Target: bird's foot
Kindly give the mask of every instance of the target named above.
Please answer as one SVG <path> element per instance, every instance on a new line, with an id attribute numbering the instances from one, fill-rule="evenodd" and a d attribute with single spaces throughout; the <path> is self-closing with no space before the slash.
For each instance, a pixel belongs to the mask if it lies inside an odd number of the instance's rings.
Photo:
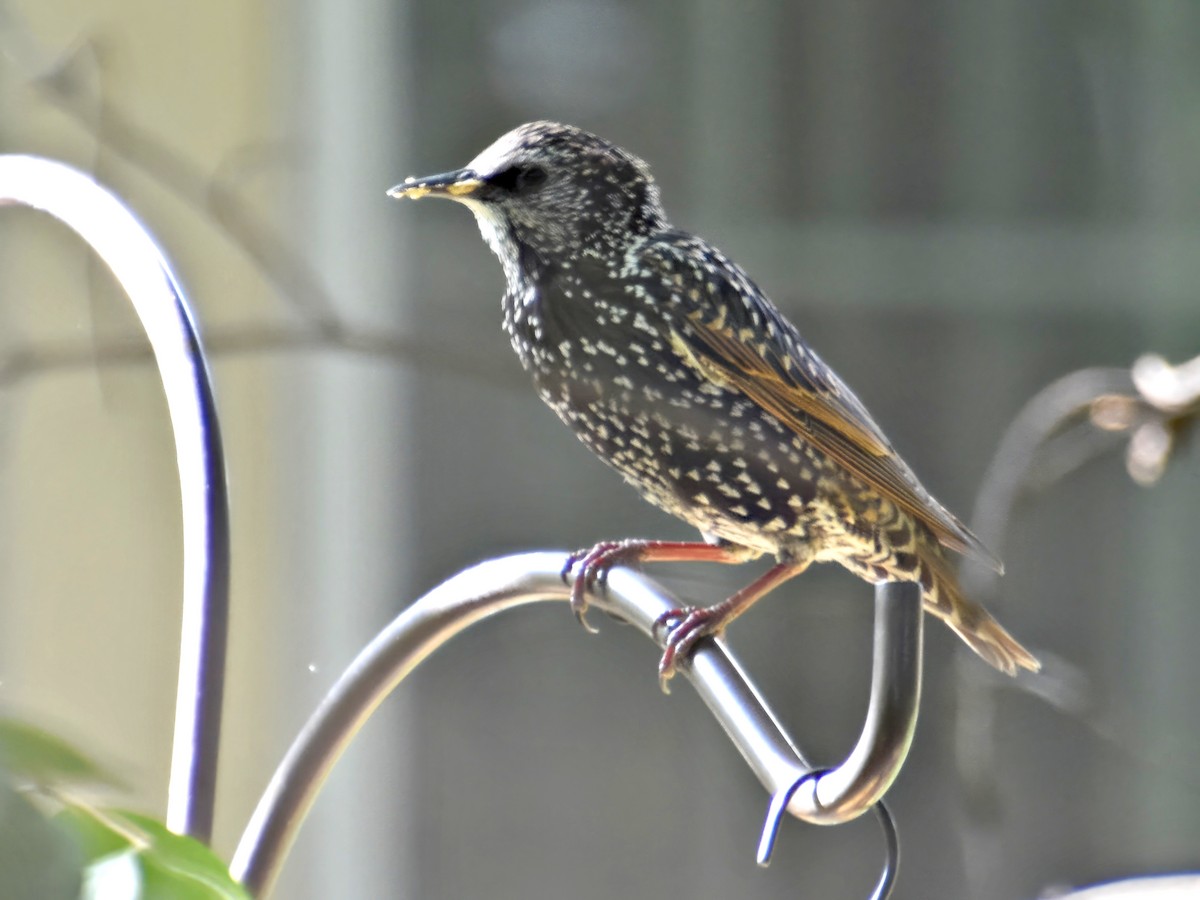
<path id="1" fill-rule="evenodd" d="M 648 545 L 648 541 L 636 539 L 600 542 L 592 547 L 577 551 L 569 555 L 561 573 L 563 581 L 571 585 L 570 607 L 580 622 L 589 633 L 597 633 L 597 629 L 587 621 L 586 614 L 588 609 L 587 592 L 604 583 L 611 568 L 617 565 L 634 563 L 641 559 Z"/>
<path id="2" fill-rule="evenodd" d="M 669 682 L 676 675 L 678 662 L 687 658 L 697 642 L 706 637 L 717 635 L 722 631 L 727 620 L 726 611 L 719 605 L 714 607 L 687 607 L 670 610 L 657 618 L 652 628 L 652 634 L 656 638 L 662 635 L 664 650 L 658 667 L 660 686 L 664 693 L 670 693 Z"/>

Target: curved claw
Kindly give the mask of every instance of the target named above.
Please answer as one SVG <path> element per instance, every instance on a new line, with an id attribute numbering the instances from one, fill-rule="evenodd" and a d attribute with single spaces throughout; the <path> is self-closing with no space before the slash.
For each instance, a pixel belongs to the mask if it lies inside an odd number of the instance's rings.
<path id="1" fill-rule="evenodd" d="M 657 640 L 661 628 L 666 630 L 663 639 L 664 649 L 658 668 L 660 687 L 664 693 L 670 694 L 669 682 L 677 673 L 677 664 L 679 660 L 687 657 L 700 639 L 719 633 L 723 624 L 720 612 L 707 607 L 685 607 L 670 610 L 657 618 L 652 627 L 652 634 Z"/>
<path id="2" fill-rule="evenodd" d="M 570 603 L 571 608 L 580 625 L 590 634 L 598 634 L 600 630 L 588 621 L 587 616 L 589 605 L 578 587 L 579 581 L 578 579 L 573 587 Z"/>
<path id="3" fill-rule="evenodd" d="M 586 615 L 588 609 L 587 592 L 606 582 L 608 571 L 618 563 L 637 561 L 647 542 L 638 540 L 602 541 L 588 549 L 579 550 L 569 555 L 562 571 L 563 580 L 571 585 L 570 607 L 580 622 L 589 633 L 599 633 L 587 620 Z"/>
<path id="4" fill-rule="evenodd" d="M 596 545 L 592 547 L 579 549 L 573 552 L 568 555 L 561 571 L 560 576 L 564 583 L 570 584 L 573 579 L 572 573 L 576 566 L 582 562 L 584 564 L 579 574 L 581 574 L 586 571 L 588 557 L 592 555 L 600 545 Z"/>
<path id="5" fill-rule="evenodd" d="M 589 605 L 586 598 L 586 594 L 588 566 L 587 560 L 593 550 L 580 550 L 569 554 L 561 571 L 560 576 L 563 582 L 571 585 L 570 606 L 573 613 L 579 622 L 588 633 L 597 635 L 598 629 L 589 623 L 586 617 Z M 582 563 L 577 574 L 572 578 L 572 572 L 579 563 Z"/>
<path id="6" fill-rule="evenodd" d="M 673 653 L 669 650 L 665 652 L 659 664 L 659 685 L 662 693 L 668 695 L 671 693 L 670 686 L 670 680 L 674 677 L 677 672 L 674 664 Z M 668 663 L 668 656 L 672 657 Z"/>
<path id="7" fill-rule="evenodd" d="M 572 570 L 581 557 L 581 551 L 576 551 L 568 555 L 564 564 L 560 572 L 560 579 L 566 584 L 570 584 L 570 575 Z"/>

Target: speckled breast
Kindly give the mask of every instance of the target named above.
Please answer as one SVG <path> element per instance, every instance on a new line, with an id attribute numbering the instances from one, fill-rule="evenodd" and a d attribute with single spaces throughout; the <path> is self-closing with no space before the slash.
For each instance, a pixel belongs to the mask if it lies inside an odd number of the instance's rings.
<path id="1" fill-rule="evenodd" d="M 594 276 L 586 293 L 552 281 L 506 298 L 506 319 L 515 350 L 534 379 L 540 396 L 596 455 L 615 468 L 649 500 L 708 534 L 773 553 L 789 541 L 804 540 L 818 510 L 813 505 L 820 479 L 828 477 L 827 465 L 797 436 L 741 395 L 703 380 L 669 347 L 667 309 L 631 300 L 620 290 L 596 292 Z"/>

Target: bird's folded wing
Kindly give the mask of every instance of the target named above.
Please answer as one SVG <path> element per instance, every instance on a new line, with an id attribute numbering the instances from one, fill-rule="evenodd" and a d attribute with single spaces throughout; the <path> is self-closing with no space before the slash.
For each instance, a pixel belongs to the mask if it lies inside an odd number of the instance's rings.
<path id="1" fill-rule="evenodd" d="M 687 325 L 671 330 L 671 345 L 700 376 L 724 388 L 737 390 L 853 475 L 930 528 L 942 544 L 1002 572 L 1002 563 L 954 516 L 927 493 L 890 446 L 875 422 L 831 371 L 824 373 L 794 356 L 778 334 L 791 328 L 780 315 L 775 321 L 776 337 L 765 342 L 722 322 L 705 322 L 701 316 L 691 316 Z"/>

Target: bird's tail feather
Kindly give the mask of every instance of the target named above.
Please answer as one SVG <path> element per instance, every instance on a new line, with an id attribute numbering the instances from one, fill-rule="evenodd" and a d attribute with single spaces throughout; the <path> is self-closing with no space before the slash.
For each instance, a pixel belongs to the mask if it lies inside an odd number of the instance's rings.
<path id="1" fill-rule="evenodd" d="M 997 669 L 1014 676 L 1020 668 L 1035 672 L 1041 670 L 1040 662 L 1026 649 L 981 606 L 965 596 L 960 588 L 957 577 L 946 560 L 938 554 L 920 560 L 926 569 L 921 580 L 925 589 L 925 609 L 941 619 L 962 638 L 965 643 L 981 657 Z"/>

